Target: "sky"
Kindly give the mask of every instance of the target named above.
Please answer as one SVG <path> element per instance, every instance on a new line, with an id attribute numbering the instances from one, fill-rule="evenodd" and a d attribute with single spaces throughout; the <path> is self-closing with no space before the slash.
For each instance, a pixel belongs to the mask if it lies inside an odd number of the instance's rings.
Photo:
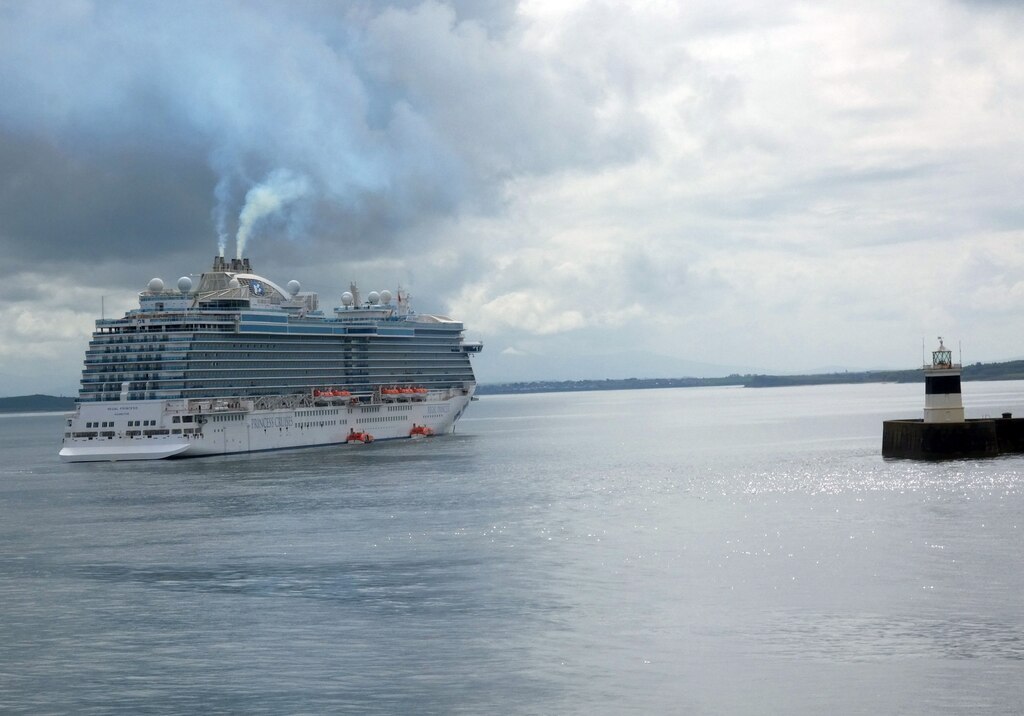
<path id="1" fill-rule="evenodd" d="M 354 279 L 364 291 L 404 287 L 418 310 L 456 316 L 486 349 L 473 360 L 480 381 L 674 376 L 914 367 L 939 335 L 961 348 L 965 364 L 1024 358 L 1024 87 L 1024 11 L 1018 3 L 989 1 L 817 2 L 509 0 L 297 1 L 0 0 L 0 394 L 75 393 L 94 320 L 128 310 L 154 275 L 169 283 L 206 270 L 221 247 L 233 257 L 240 244 L 256 270 L 281 285 L 294 278 L 332 307 Z"/>

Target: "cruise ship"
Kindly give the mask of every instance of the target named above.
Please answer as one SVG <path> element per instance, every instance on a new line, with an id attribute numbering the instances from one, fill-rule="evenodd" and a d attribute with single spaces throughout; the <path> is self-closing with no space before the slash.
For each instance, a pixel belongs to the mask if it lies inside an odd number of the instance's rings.
<path id="1" fill-rule="evenodd" d="M 380 440 L 417 439 L 450 433 L 472 399 L 476 384 L 470 357 L 482 350 L 482 343 L 464 340 L 464 324 L 445 316 L 416 313 L 403 291 L 371 291 L 363 298 L 354 282 L 341 296 L 341 305 L 324 312 L 315 293 L 302 291 L 298 280 L 281 286 L 253 272 L 249 259 L 216 257 L 211 270 L 203 273 L 197 283 L 185 275 L 170 289 L 157 277 L 139 295 L 139 307 L 119 318 L 98 320 L 86 353 L 76 411 L 67 414 L 60 457 L 66 461 L 113 461 L 195 457 L 327 445 L 361 445 Z"/>

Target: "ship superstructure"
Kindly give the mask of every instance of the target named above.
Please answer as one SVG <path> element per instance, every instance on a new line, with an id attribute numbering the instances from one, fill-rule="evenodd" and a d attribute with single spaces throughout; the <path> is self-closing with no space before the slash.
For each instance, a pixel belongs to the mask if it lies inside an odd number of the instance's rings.
<path id="1" fill-rule="evenodd" d="M 471 400 L 476 383 L 469 357 L 483 348 L 481 343 L 464 341 L 462 323 L 445 316 L 415 313 L 403 291 L 372 291 L 363 299 L 354 283 L 341 296 L 341 304 L 325 314 L 315 293 L 303 292 L 297 280 L 282 287 L 254 272 L 248 259 L 227 260 L 219 256 L 197 282 L 183 276 L 172 290 L 155 278 L 139 296 L 139 307 L 120 318 L 98 320 L 87 350 L 76 411 L 67 416 L 61 458 L 70 461 L 152 459 L 209 455 L 448 434 Z"/>

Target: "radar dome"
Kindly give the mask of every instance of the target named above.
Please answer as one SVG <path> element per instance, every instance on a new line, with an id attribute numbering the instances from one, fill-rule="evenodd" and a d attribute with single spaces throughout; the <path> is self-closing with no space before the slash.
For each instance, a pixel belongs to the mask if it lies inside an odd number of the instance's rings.
<path id="1" fill-rule="evenodd" d="M 234 277 L 233 277 L 228 281 L 228 286 L 231 288 L 239 288 L 241 284 L 240 283 L 238 279 Z"/>
<path id="2" fill-rule="evenodd" d="M 301 285 L 299 281 L 295 280 L 290 280 L 286 287 L 290 294 L 294 296 L 301 290 Z"/>
<path id="3" fill-rule="evenodd" d="M 155 293 L 163 291 L 164 285 L 163 280 L 155 276 L 148 284 L 148 290 Z"/>
<path id="4" fill-rule="evenodd" d="M 380 299 L 380 294 L 376 291 L 372 291 L 368 294 L 367 299 L 369 303 L 375 305 L 379 303 Z"/>
<path id="5" fill-rule="evenodd" d="M 392 294 L 389 290 L 385 289 L 380 292 L 380 301 L 384 304 L 390 304 L 392 298 Z"/>
<path id="6" fill-rule="evenodd" d="M 183 276 L 178 279 L 177 285 L 178 289 L 181 293 L 186 294 L 190 292 L 192 288 L 192 281 L 190 277 L 186 276 Z"/>
<path id="7" fill-rule="evenodd" d="M 347 306 L 351 306 L 353 302 L 353 294 L 347 291 L 342 294 L 341 298 L 343 305 Z"/>

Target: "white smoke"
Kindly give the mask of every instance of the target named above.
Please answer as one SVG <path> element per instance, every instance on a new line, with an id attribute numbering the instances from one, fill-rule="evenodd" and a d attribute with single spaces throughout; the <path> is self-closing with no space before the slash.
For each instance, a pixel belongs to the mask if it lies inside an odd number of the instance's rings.
<path id="1" fill-rule="evenodd" d="M 308 193 L 310 189 L 309 181 L 305 176 L 296 174 L 286 169 L 279 169 L 270 173 L 262 183 L 253 187 L 247 192 L 244 205 L 239 216 L 239 226 L 236 238 L 236 257 L 242 258 L 248 240 L 258 225 L 267 218 L 280 215 L 287 205 L 299 199 Z"/>
<path id="2" fill-rule="evenodd" d="M 227 228 L 228 212 L 227 206 L 230 199 L 230 178 L 226 175 L 222 175 L 215 188 L 215 195 L 217 202 L 213 212 L 213 216 L 215 221 L 218 237 L 218 252 L 219 256 L 224 257 L 226 251 L 228 236 Z"/>

